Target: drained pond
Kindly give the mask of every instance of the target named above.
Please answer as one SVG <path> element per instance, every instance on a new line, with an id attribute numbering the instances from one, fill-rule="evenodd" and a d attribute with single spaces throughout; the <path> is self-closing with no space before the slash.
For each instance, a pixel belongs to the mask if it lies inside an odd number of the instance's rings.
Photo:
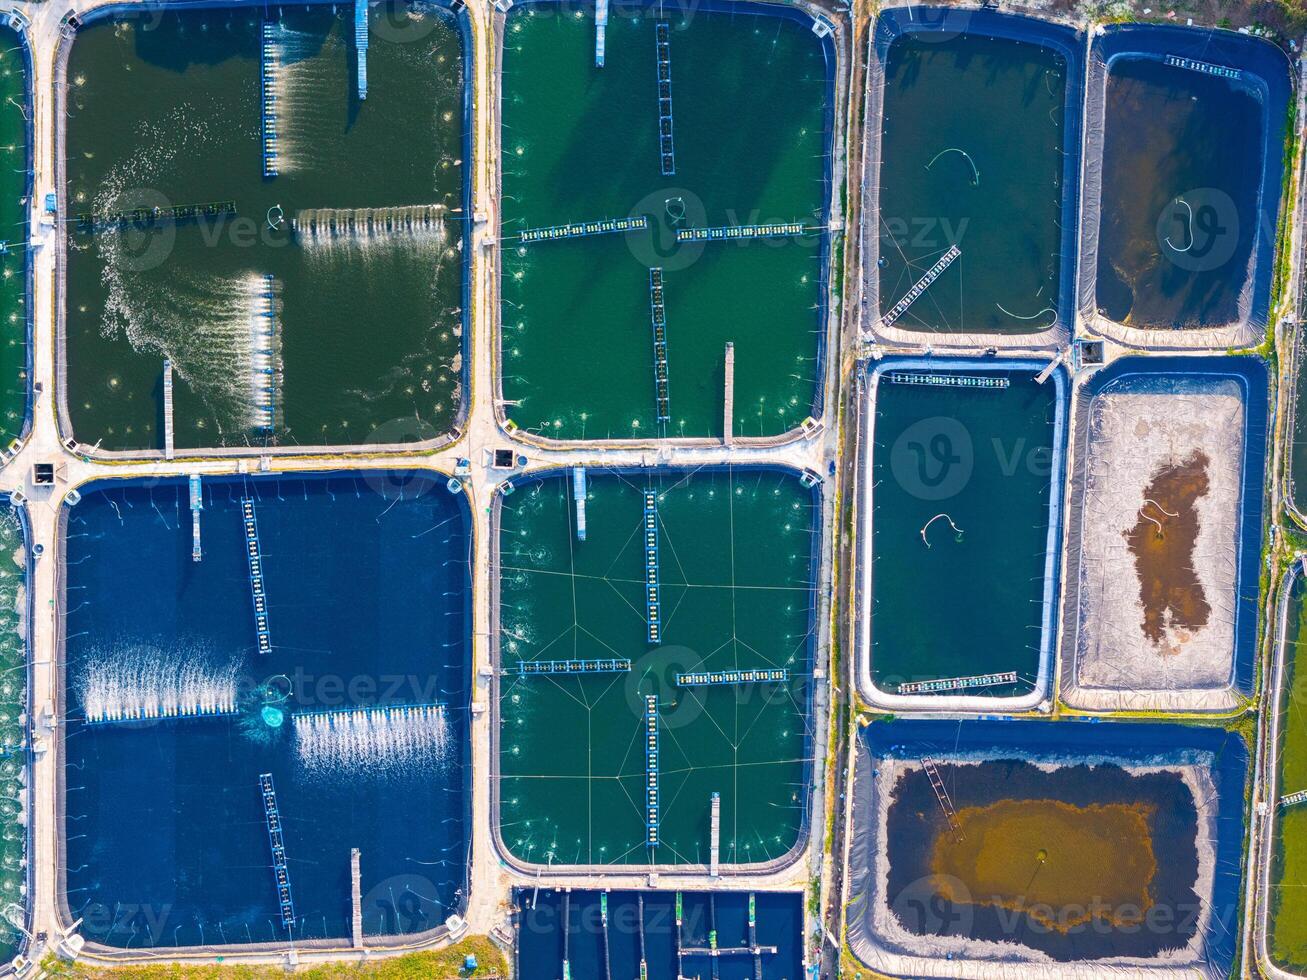
<path id="1" fill-rule="evenodd" d="M 1124 723 L 1092 729 L 1069 722 L 891 722 L 870 724 L 860 733 L 855 784 L 850 945 L 863 964 L 893 975 L 998 977 L 1018 962 L 1035 971 L 1090 964 L 1109 971 L 1163 966 L 1213 976 L 1226 975 L 1234 955 L 1234 937 L 1228 926 L 1240 902 L 1243 787 L 1249 758 L 1237 733 Z"/>
<path id="2" fill-rule="evenodd" d="M 361 72 L 352 7 L 209 8 L 154 13 L 153 20 L 99 16 L 79 30 L 69 57 L 66 153 L 68 418 L 79 441 L 112 450 L 166 449 L 168 373 L 177 448 L 395 443 L 434 438 L 454 424 L 462 400 L 464 95 L 464 47 L 455 17 L 435 5 L 400 3 L 368 7 L 366 73 Z"/>

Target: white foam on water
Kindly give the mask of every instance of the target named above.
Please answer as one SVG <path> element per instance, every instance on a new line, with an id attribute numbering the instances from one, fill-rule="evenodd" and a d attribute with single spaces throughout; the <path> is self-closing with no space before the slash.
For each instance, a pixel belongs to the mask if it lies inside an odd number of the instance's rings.
<path id="1" fill-rule="evenodd" d="M 305 770 L 312 774 L 333 774 L 346 770 L 380 773 L 438 769 L 449 759 L 453 741 L 445 706 L 396 706 L 298 714 L 293 718 L 297 755 Z"/>
<path id="2" fill-rule="evenodd" d="M 104 655 L 95 650 L 88 656 L 84 668 L 75 685 L 87 723 L 191 717 L 229 713 L 236 711 L 239 660 L 217 666 L 207 657 L 193 653 L 189 655 L 154 647 L 141 646 L 115 649 Z"/>

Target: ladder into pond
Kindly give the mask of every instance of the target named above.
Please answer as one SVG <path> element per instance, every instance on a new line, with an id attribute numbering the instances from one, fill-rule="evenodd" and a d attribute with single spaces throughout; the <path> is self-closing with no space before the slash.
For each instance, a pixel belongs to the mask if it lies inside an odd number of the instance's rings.
<path id="1" fill-rule="evenodd" d="M 923 757 L 921 761 L 935 795 L 944 813 L 950 828 L 960 841 L 964 836 L 951 799 L 944 785 L 935 762 L 930 757 Z"/>

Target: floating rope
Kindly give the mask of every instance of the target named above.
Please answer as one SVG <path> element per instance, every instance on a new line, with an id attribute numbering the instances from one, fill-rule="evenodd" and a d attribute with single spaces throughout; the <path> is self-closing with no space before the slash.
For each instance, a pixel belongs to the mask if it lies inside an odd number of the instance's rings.
<path id="1" fill-rule="evenodd" d="M 960 154 L 967 160 L 973 171 L 973 175 L 972 186 L 978 187 L 980 183 L 980 176 L 979 171 L 973 160 L 966 151 L 955 147 L 949 147 L 936 154 L 926 166 L 925 169 L 929 171 L 935 162 L 942 156 L 953 151 Z"/>
<path id="2" fill-rule="evenodd" d="M 1016 319 L 1027 321 L 1036 319 L 1047 313 L 1052 313 L 1056 315 L 1056 310 L 1051 307 L 1046 307 L 1035 314 L 1028 316 L 1023 316 L 1013 313 L 1005 308 L 999 303 L 996 302 L 996 307 L 1005 314 Z"/>
<path id="3" fill-rule="evenodd" d="M 1185 206 L 1187 210 L 1187 226 L 1190 231 L 1189 235 L 1190 241 L 1183 249 L 1179 248 L 1171 243 L 1169 235 L 1164 238 L 1165 243 L 1174 251 L 1181 254 L 1188 252 L 1194 246 L 1194 238 L 1192 230 L 1193 226 L 1193 211 L 1191 206 L 1181 198 L 1177 198 L 1176 202 Z"/>
<path id="4" fill-rule="evenodd" d="M 955 540 L 961 542 L 963 533 L 963 529 L 957 526 L 949 515 L 941 512 L 932 517 L 920 530 L 921 537 L 927 548 L 932 547 L 927 537 L 927 531 L 934 522 L 942 518 L 946 520 L 954 531 L 956 536 Z"/>

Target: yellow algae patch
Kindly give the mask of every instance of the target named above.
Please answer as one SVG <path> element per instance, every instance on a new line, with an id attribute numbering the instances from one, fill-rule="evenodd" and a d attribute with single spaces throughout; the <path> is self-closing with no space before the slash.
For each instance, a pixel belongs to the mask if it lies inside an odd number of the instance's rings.
<path id="1" fill-rule="evenodd" d="M 943 832 L 934 840 L 930 870 L 936 875 L 942 897 L 956 904 L 995 906 L 1024 913 L 1049 928 L 1065 933 L 1096 918 L 1118 926 L 1137 922 L 1151 908 L 1150 886 L 1157 868 L 1148 821 L 1155 807 L 1144 804 L 1110 804 L 1077 806 L 1049 799 L 1003 801 L 957 811 L 962 837 Z"/>

